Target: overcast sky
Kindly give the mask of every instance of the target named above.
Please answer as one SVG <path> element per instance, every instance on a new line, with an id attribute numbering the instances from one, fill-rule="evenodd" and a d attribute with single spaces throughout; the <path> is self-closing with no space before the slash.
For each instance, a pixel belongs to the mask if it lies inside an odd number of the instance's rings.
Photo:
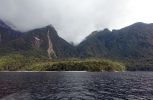
<path id="1" fill-rule="evenodd" d="M 136 22 L 141 22 L 152 23 L 153 21 L 153 0 L 0 0 L 0 18 L 5 21 L 12 24 L 17 29 L 21 31 L 25 31 L 36 28 L 42 27 L 51 24 L 55 27 L 58 32 L 59 35 L 68 41 L 72 41 L 76 43 L 78 43 L 93 31 L 97 30 L 101 30 L 105 28 L 114 29 L 118 29 L 125 26 L 132 24 Z"/>

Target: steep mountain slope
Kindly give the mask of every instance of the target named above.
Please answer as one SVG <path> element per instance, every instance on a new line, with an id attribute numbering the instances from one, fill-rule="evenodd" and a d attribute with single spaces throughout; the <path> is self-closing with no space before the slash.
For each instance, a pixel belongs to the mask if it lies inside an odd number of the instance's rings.
<path id="1" fill-rule="evenodd" d="M 137 23 L 119 30 L 116 30 L 110 31 L 107 29 L 100 31 L 95 32 L 91 35 L 86 38 L 83 42 L 79 44 L 78 49 L 78 51 L 82 51 L 82 53 L 80 55 L 83 57 L 107 57 L 124 59 L 129 58 L 137 59 L 146 58 L 153 58 L 153 24 Z"/>
<path id="2" fill-rule="evenodd" d="M 61 58 L 75 57 L 77 52 L 76 53 L 75 47 L 74 47 L 67 42 L 63 39 L 59 37 L 55 29 L 50 25 L 43 28 L 37 29 L 24 33 L 25 34 L 21 37 L 10 43 L 10 46 L 13 46 L 16 51 L 19 51 L 27 55 L 33 55 L 38 57 L 38 56 L 42 57 L 41 56 L 47 57 L 51 59 L 56 58 Z"/>
<path id="3" fill-rule="evenodd" d="M 60 37 L 58 35 L 56 31 L 53 26 L 50 25 L 42 28 L 32 30 L 24 33 L 16 31 L 12 29 L 2 21 L 0 19 L 0 55 L 12 53 L 20 53 L 27 56 L 42 57 L 51 59 L 58 58 L 62 59 L 63 58 L 68 58 L 79 57 L 83 58 L 94 57 L 101 57 L 119 59 L 140 59 L 140 62 L 146 60 L 151 62 L 153 58 L 153 24 L 137 23 L 121 29 L 119 30 L 115 30 L 111 31 L 107 29 L 105 29 L 102 31 L 95 31 L 76 47 L 73 46 Z"/>
<path id="4" fill-rule="evenodd" d="M 12 29 L 1 20 L 0 21 L 0 46 L 6 44 L 6 43 L 19 37 L 22 35 L 21 32 L 16 31 Z"/>

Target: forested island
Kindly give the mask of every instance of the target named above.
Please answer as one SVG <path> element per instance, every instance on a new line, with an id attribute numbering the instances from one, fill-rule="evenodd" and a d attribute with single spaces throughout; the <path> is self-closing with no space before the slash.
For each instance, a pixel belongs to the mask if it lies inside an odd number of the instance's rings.
<path id="1" fill-rule="evenodd" d="M 22 55 L 18 54 L 13 54 L 11 55 L 0 57 L 0 70 L 3 71 L 90 71 L 94 72 L 111 71 L 125 71 L 126 69 L 124 65 L 124 64 L 115 61 L 100 59 L 75 59 L 59 60 L 58 59 L 56 60 L 43 59 L 32 57 L 26 57 Z"/>
<path id="2" fill-rule="evenodd" d="M 88 71 L 95 72 L 112 71 L 110 72 L 119 71 L 153 71 L 153 69 L 152 64 L 146 62 L 138 61 L 127 59 L 126 61 L 124 60 L 117 60 L 101 58 L 94 58 L 82 59 L 78 58 L 64 59 L 52 59 L 42 58 L 38 58 L 30 56 L 26 56 L 19 54 L 8 54 L 10 55 L 1 56 L 0 59 L 0 71 Z"/>

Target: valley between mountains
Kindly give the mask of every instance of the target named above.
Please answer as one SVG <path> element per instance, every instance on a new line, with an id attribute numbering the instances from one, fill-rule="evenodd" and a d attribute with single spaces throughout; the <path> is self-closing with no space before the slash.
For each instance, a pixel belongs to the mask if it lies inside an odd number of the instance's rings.
<path id="1" fill-rule="evenodd" d="M 75 46 L 69 43 L 62 38 L 58 36 L 56 29 L 51 25 L 46 26 L 41 28 L 31 30 L 27 32 L 21 32 L 13 29 L 8 25 L 1 20 L 0 21 L 0 70 L 11 70 L 9 71 L 18 70 L 33 70 L 44 71 L 42 70 L 53 71 L 57 70 L 60 71 L 75 70 L 79 71 L 83 70 L 88 71 L 120 71 L 129 70 L 133 71 L 138 70 L 149 71 L 153 70 L 153 24 L 147 24 L 139 22 L 129 26 L 123 28 L 118 30 L 112 30 L 106 29 L 99 31 L 94 31 L 88 36 L 79 44 Z"/>

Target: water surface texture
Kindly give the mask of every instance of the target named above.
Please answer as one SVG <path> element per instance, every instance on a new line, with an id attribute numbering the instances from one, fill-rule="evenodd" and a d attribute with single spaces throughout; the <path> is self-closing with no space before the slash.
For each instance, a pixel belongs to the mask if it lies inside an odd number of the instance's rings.
<path id="1" fill-rule="evenodd" d="M 0 100 L 153 100 L 153 72 L 134 72 L 113 73 L 104 72 L 106 73 L 86 72 L 51 72 L 31 73 L 21 73 L 13 72 L 15 73 L 10 73 L 4 72 L 6 73 L 0 73 Z"/>

